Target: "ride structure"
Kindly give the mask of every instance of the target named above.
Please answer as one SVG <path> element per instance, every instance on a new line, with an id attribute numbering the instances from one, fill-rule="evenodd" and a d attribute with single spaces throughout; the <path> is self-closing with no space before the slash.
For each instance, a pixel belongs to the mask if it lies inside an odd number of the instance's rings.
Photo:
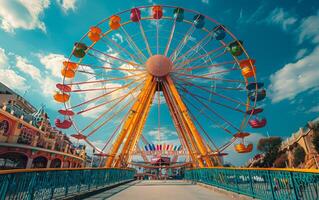
<path id="1" fill-rule="evenodd" d="M 224 150 L 236 142 L 235 149 L 238 153 L 247 153 L 252 151 L 254 145 L 245 143 L 249 133 L 244 131 L 248 124 L 253 128 L 260 128 L 266 125 L 266 119 L 256 116 L 263 110 L 257 107 L 257 103 L 265 98 L 266 92 L 263 88 L 263 83 L 257 82 L 255 60 L 251 59 L 244 47 L 244 43 L 235 37 L 226 27 L 210 17 L 189 9 L 171 6 L 159 5 L 138 7 L 117 13 L 93 26 L 74 46 L 73 50 L 67 61 L 63 62 L 62 75 L 62 83 L 57 84 L 58 91 L 53 98 L 64 106 L 59 112 L 63 119 L 56 119 L 56 127 L 67 130 L 73 126 L 76 133 L 72 135 L 76 139 L 85 141 L 100 154 L 106 156 L 105 167 L 128 167 L 131 163 L 134 153 L 148 144 L 142 145 L 140 139 L 144 137 L 143 131 L 150 111 L 157 106 L 158 130 L 159 139 L 161 134 L 161 117 L 162 103 L 164 99 L 177 134 L 181 148 L 187 152 L 187 156 L 193 168 L 200 168 L 221 165 L 220 157 L 225 155 Z M 103 148 L 99 148 L 90 140 L 95 139 L 102 134 L 106 139 Z M 147 159 L 147 155 L 142 151 L 143 160 Z M 144 150 L 154 151 L 152 146 Z"/>

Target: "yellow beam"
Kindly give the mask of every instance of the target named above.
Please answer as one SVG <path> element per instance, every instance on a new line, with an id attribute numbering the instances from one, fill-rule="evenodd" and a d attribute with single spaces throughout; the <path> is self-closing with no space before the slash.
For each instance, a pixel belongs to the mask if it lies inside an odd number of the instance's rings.
<path id="1" fill-rule="evenodd" d="M 190 129 L 192 134 L 193 135 L 197 146 L 201 155 L 201 159 L 202 158 L 205 160 L 206 164 L 207 167 L 211 167 L 213 166 L 212 162 L 208 156 L 208 154 L 206 146 L 203 141 L 202 138 L 197 130 L 188 113 L 187 109 L 180 96 L 170 76 L 167 76 L 166 78 L 170 91 L 175 99 L 177 103 L 181 113 L 186 121 L 187 125 Z"/>
<path id="2" fill-rule="evenodd" d="M 111 155 L 106 161 L 105 167 L 111 167 L 113 164 L 113 162 L 122 144 L 128 133 L 128 131 L 133 124 L 132 122 L 135 118 L 136 120 L 136 113 L 141 104 L 140 105 L 140 101 L 144 98 L 147 89 L 152 82 L 154 77 L 150 76 L 147 79 L 144 87 L 139 95 L 137 99 L 129 111 L 130 113 L 127 120 L 125 122 L 121 131 L 115 141 L 114 144 L 111 149 L 110 154 Z"/>

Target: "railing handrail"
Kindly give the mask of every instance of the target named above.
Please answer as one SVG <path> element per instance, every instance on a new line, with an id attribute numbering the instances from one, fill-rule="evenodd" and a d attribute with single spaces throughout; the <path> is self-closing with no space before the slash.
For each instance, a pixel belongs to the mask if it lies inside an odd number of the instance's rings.
<path id="1" fill-rule="evenodd" d="M 88 170 L 106 170 L 110 169 L 123 170 L 129 170 L 134 171 L 134 169 L 132 168 L 107 168 L 103 167 L 97 168 L 93 168 L 89 167 L 91 168 L 42 168 L 24 169 L 14 169 L 4 170 L 0 170 L 0 175 L 7 174 L 23 173 L 30 172 L 38 172 L 55 171 L 71 171 Z"/>
<path id="2" fill-rule="evenodd" d="M 269 171 L 277 171 L 294 172 L 298 172 L 315 173 L 319 173 L 319 169 L 309 169 L 291 168 L 257 168 L 235 167 L 205 167 L 207 168 L 203 168 L 191 169 L 192 170 L 209 169 L 222 169 L 239 170 L 252 170 Z"/>

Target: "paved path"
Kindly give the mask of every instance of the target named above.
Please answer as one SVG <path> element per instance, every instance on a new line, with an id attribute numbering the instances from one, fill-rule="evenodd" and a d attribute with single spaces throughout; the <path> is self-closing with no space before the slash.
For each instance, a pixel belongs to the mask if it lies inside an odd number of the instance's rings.
<path id="1" fill-rule="evenodd" d="M 134 182 L 124 185 L 118 187 L 108 191 L 92 196 L 87 199 L 96 200 L 108 199 L 111 200 L 212 200 L 214 199 L 219 200 L 223 200 L 234 199 L 229 195 L 218 192 L 214 192 L 213 190 L 181 181 L 141 181 L 139 182 Z"/>

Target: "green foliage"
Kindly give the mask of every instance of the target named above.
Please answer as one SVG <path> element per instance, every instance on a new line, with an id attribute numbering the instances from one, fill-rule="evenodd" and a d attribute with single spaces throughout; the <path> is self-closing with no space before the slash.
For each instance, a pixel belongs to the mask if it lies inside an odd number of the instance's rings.
<path id="1" fill-rule="evenodd" d="M 272 167 L 274 162 L 277 158 L 279 154 L 279 150 L 282 140 L 282 138 L 280 137 L 270 137 L 266 138 L 263 138 L 259 140 L 257 147 L 257 149 L 265 154 L 264 162 L 262 167 Z"/>
<path id="2" fill-rule="evenodd" d="M 275 161 L 274 163 L 274 167 L 279 168 L 285 168 L 286 166 L 287 161 L 288 163 L 288 157 L 286 153 L 282 153 Z"/>
<path id="3" fill-rule="evenodd" d="M 298 166 L 305 161 L 305 158 L 306 154 L 303 148 L 299 145 L 294 149 L 293 155 L 294 157 L 293 161 L 294 167 L 297 167 Z"/>

